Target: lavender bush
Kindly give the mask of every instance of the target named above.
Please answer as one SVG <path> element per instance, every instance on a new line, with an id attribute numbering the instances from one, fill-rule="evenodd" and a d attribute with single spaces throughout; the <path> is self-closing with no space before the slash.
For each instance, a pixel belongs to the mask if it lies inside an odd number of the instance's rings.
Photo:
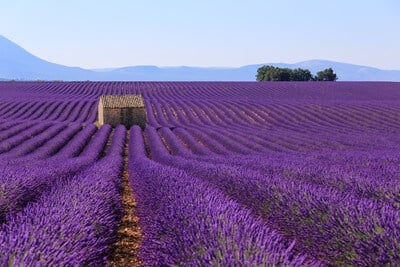
<path id="1" fill-rule="evenodd" d="M 121 171 L 125 129 L 106 125 L 98 129 L 92 123 L 96 121 L 99 96 L 103 94 L 142 94 L 146 103 L 147 127 L 143 134 L 136 126 L 132 129 L 128 155 L 131 187 L 137 202 L 137 212 L 143 236 L 140 249 L 141 262 L 146 266 L 163 265 L 217 265 L 238 266 L 261 265 L 396 266 L 400 264 L 400 155 L 400 83 L 378 82 L 293 83 L 213 82 L 0 82 L 0 247 L 1 263 L 15 265 L 106 265 L 110 245 L 115 239 L 115 229 L 121 212 L 119 175 Z"/>

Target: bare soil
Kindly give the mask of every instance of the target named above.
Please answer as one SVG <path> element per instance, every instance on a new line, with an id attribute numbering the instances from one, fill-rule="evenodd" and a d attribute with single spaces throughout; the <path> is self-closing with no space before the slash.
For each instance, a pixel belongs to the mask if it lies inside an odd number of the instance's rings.
<path id="1" fill-rule="evenodd" d="M 129 179 L 127 167 L 128 167 L 128 148 L 129 140 L 127 140 L 125 149 L 124 162 L 124 169 L 122 175 L 122 199 L 124 214 L 120 222 L 117 232 L 117 241 L 112 248 L 112 252 L 109 258 L 109 264 L 112 266 L 141 266 L 141 262 L 138 257 L 138 253 L 140 245 L 141 235 L 140 227 L 138 225 L 138 218 L 135 214 L 136 202 L 133 196 L 131 188 L 129 184 Z M 128 137 L 129 139 L 129 132 Z"/>

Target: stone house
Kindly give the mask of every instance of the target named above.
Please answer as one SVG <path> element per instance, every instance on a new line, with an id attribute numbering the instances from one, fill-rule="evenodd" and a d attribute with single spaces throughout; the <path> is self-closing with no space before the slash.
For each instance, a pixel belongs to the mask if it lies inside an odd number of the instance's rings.
<path id="1" fill-rule="evenodd" d="M 143 97 L 140 95 L 101 95 L 98 106 L 98 121 L 100 125 L 109 124 L 114 127 L 122 123 L 128 129 L 133 125 L 137 125 L 144 129 L 146 124 L 146 112 Z"/>

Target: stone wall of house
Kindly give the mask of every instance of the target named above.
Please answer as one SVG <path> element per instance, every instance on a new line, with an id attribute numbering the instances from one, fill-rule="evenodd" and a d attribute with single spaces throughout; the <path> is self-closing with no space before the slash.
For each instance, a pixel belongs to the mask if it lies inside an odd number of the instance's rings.
<path id="1" fill-rule="evenodd" d="M 143 129 L 146 124 L 146 113 L 145 108 L 104 108 L 103 113 L 104 124 L 109 124 L 115 127 L 120 124 L 123 124 L 128 129 L 133 125 L 138 125 Z"/>

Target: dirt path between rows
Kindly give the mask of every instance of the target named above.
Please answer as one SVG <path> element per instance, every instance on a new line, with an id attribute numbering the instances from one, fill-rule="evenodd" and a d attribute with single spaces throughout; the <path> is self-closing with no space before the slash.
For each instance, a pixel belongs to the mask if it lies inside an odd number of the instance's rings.
<path id="1" fill-rule="evenodd" d="M 133 196 L 131 188 L 129 184 L 128 167 L 128 155 L 129 133 L 128 131 L 124 154 L 124 168 L 122 174 L 122 198 L 124 214 L 120 222 L 117 232 L 117 241 L 111 249 L 112 252 L 109 258 L 109 264 L 112 266 L 141 266 L 141 263 L 138 257 L 138 251 L 140 246 L 141 232 L 138 223 L 138 218 L 135 214 L 136 202 Z"/>

